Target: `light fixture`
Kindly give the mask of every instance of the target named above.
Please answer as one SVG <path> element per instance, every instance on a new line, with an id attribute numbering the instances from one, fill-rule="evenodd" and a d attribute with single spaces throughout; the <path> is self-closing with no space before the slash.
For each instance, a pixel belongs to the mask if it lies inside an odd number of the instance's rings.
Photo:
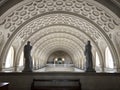
<path id="1" fill-rule="evenodd" d="M 62 62 L 63 61 L 66 59 L 62 58 Z"/>
<path id="2" fill-rule="evenodd" d="M 56 61 L 59 59 L 55 58 L 55 62 Z"/>

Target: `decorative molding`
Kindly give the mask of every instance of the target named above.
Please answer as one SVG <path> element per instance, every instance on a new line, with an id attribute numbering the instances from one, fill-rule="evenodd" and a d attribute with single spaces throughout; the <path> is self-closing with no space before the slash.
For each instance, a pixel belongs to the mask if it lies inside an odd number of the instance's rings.
<path id="1" fill-rule="evenodd" d="M 21 24 L 28 20 L 41 14 L 43 14 L 49 12 L 63 11 L 68 12 L 75 13 L 86 18 L 87 18 L 95 23 L 102 28 L 106 32 L 111 31 L 109 30 L 114 30 L 116 25 L 117 27 L 119 24 L 119 22 L 118 21 L 113 19 L 110 14 L 106 13 L 102 8 L 103 7 L 96 6 L 90 2 L 86 0 L 84 1 L 75 0 L 69 1 L 65 1 L 61 0 L 57 1 L 49 0 L 48 1 L 42 0 L 32 0 L 34 1 L 29 1 L 29 2 L 17 7 L 18 8 L 15 8 L 12 12 L 7 15 L 5 19 L 1 21 L 0 25 L 3 25 L 4 23 L 4 28 L 10 30 L 10 32 L 14 32 Z M 108 28 L 107 30 L 104 28 Z M 109 25 L 107 24 L 112 23 Z"/>
<path id="2" fill-rule="evenodd" d="M 50 15 L 45 15 L 36 19 L 32 20 L 34 21 L 29 22 L 29 24 L 26 24 L 25 27 L 22 28 L 21 31 L 18 36 L 24 40 L 25 40 L 34 33 L 42 29 L 43 28 L 53 25 L 53 26 L 56 25 L 64 25 L 69 26 L 67 25 L 72 26 L 74 27 L 72 28 L 76 27 L 78 28 L 80 32 L 88 33 L 91 38 L 95 38 L 93 39 L 96 40 L 100 38 L 101 36 L 100 32 L 98 32 L 99 30 L 92 25 L 88 22 L 87 22 L 83 19 L 72 15 L 66 14 L 48 14 Z M 48 32 L 52 33 L 55 31 L 53 30 L 45 30 L 45 32 L 40 32 L 43 34 L 39 34 L 39 36 L 42 35 L 44 36 L 44 33 L 48 33 L 46 34 L 50 33 Z M 36 41 L 36 39 L 34 39 L 39 37 L 36 37 L 36 34 L 35 37 L 33 40 Z M 57 30 L 57 28 L 55 32 L 59 31 Z M 66 31 L 62 30 L 64 31 L 62 32 L 68 32 Z M 73 32 L 75 31 L 70 31 Z"/>

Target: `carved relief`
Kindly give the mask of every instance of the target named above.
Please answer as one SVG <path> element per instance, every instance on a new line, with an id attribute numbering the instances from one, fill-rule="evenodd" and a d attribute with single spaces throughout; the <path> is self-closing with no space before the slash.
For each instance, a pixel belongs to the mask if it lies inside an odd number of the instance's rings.
<path id="1" fill-rule="evenodd" d="M 64 14 L 48 14 L 50 15 L 46 15 L 42 17 L 40 17 L 36 19 L 27 25 L 22 29 L 21 28 L 21 33 L 19 35 L 20 37 L 25 39 L 33 34 L 34 32 L 39 31 L 39 29 L 47 26 L 57 24 L 61 24 L 73 26 L 78 27 L 81 31 L 82 29 L 84 33 L 86 29 L 87 33 L 89 33 L 90 36 L 94 37 L 95 41 L 96 40 L 100 37 L 101 37 L 97 29 L 97 28 L 94 27 L 90 25 L 91 24 L 86 22 L 82 19 L 78 18 L 74 16 L 74 18 L 72 15 Z M 50 31 L 45 31 L 48 32 Z M 72 30 L 71 33 L 73 32 Z M 94 32 L 96 33 L 93 33 Z M 23 34 L 25 35 L 22 35 Z"/>
<path id="2" fill-rule="evenodd" d="M 7 29 L 11 28 L 16 27 L 16 29 L 24 22 L 22 21 L 26 21 L 31 18 L 37 15 L 48 12 L 57 11 L 61 11 L 72 12 L 87 18 L 90 20 L 91 20 L 97 24 L 104 30 L 105 30 L 106 33 L 110 31 L 111 30 L 112 30 L 118 25 L 120 24 L 110 16 L 110 13 L 109 15 L 107 11 L 107 13 L 103 11 L 102 7 L 97 6 L 96 7 L 94 3 L 94 5 L 90 2 L 86 0 L 87 1 L 81 0 L 77 0 L 67 1 L 59 0 L 55 1 L 51 0 L 44 1 L 46 0 L 32 0 L 34 1 L 29 1 L 29 2 L 24 4 L 21 6 L 17 7 L 14 11 L 9 14 L 8 15 L 5 19 L 0 22 L 0 25 L 4 25 L 5 29 Z M 10 29 L 10 32 L 14 32 L 16 30 L 12 30 Z M 7 21 L 7 18 L 9 18 L 9 21 Z M 108 20 L 112 20 L 112 22 L 110 21 Z M 18 22 L 16 23 L 13 22 Z M 20 22 L 19 20 L 20 18 Z M 103 23 L 105 24 L 102 24 Z"/>

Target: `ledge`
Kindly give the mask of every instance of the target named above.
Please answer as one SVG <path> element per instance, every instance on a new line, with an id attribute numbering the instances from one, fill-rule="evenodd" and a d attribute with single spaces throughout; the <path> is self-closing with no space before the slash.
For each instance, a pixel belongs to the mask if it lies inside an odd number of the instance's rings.
<path id="1" fill-rule="evenodd" d="M 88 72 L 0 72 L 0 76 L 4 76 L 2 75 L 7 76 L 12 76 L 21 75 L 19 76 L 23 75 L 22 76 L 28 75 L 32 76 L 36 75 L 43 76 L 52 76 L 50 75 L 54 76 L 58 75 L 56 76 L 75 76 L 73 75 L 78 76 L 120 76 L 120 73 L 102 73 Z"/>

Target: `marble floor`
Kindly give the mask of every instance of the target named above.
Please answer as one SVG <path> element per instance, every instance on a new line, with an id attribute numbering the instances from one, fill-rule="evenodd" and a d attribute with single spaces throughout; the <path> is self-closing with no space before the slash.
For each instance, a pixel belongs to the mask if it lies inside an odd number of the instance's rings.
<path id="1" fill-rule="evenodd" d="M 36 72 L 85 72 L 85 70 L 83 69 L 77 68 L 73 66 L 75 65 L 71 64 L 55 64 L 57 65 L 53 64 L 47 64 L 46 67 L 39 69 L 33 71 Z M 116 73 L 117 72 L 116 69 L 107 69 L 107 67 L 104 71 L 104 72 L 109 73 Z M 102 73 L 100 72 L 104 73 L 103 72 L 100 68 L 95 68 L 95 69 L 97 73 Z"/>
<path id="2" fill-rule="evenodd" d="M 82 69 L 74 67 L 74 65 L 72 64 L 48 64 L 44 67 L 42 68 L 34 68 L 33 72 L 85 72 L 85 69 Z M 95 69 L 97 73 L 116 73 L 117 71 L 114 67 L 114 69 L 109 68 L 105 68 L 103 72 L 102 69 L 98 67 L 95 68 Z M 8 69 L 4 69 L 0 72 L 14 72 L 14 68 L 6 68 Z M 19 67 L 17 71 L 18 72 L 22 72 L 22 71 L 24 67 L 22 66 L 23 67 Z"/>
<path id="3" fill-rule="evenodd" d="M 55 64 L 51 65 L 46 65 L 46 67 L 36 70 L 33 71 L 36 72 L 63 72 L 61 71 L 68 72 L 83 72 L 85 71 L 74 67 L 71 63 L 71 65 L 64 65 L 66 64 L 62 65 L 64 64 L 58 65 L 53 65 Z"/>

